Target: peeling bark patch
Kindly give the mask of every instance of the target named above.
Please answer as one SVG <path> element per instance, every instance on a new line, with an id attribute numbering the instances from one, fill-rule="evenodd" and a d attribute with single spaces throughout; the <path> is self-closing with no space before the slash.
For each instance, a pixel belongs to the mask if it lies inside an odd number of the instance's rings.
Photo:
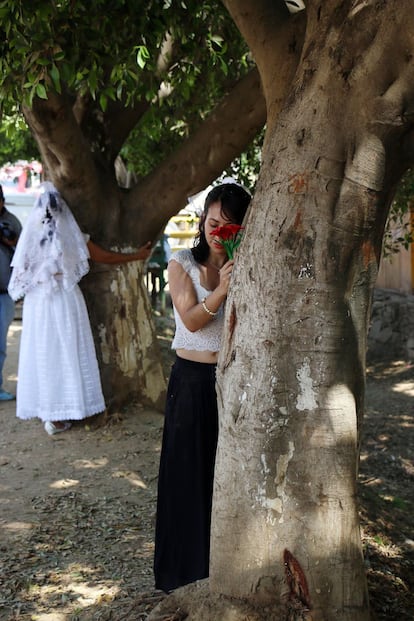
<path id="1" fill-rule="evenodd" d="M 229 340 L 231 340 L 233 336 L 234 331 L 237 321 L 237 316 L 234 303 L 233 302 L 232 306 L 229 319 Z"/>
<path id="2" fill-rule="evenodd" d="M 376 259 L 375 250 L 371 242 L 367 240 L 363 243 L 362 248 L 363 263 L 365 268 L 367 269 L 372 262 L 376 263 Z"/>
<path id="3" fill-rule="evenodd" d="M 348 163 L 345 173 L 345 177 L 351 181 L 363 187 L 377 191 L 381 191 L 383 187 L 385 164 L 385 151 L 383 143 L 377 136 L 371 134 L 364 136 L 357 148 L 352 161 Z"/>
<path id="4" fill-rule="evenodd" d="M 268 467 L 265 454 L 262 454 L 260 458 L 261 464 L 261 471 L 263 478 L 263 483 L 259 486 L 256 498 L 256 502 L 262 507 L 267 510 L 281 514 L 283 513 L 283 505 L 287 498 L 285 491 L 286 477 L 288 466 L 294 454 L 294 443 L 289 441 L 289 453 L 280 455 L 277 461 L 276 468 L 276 474 L 272 484 L 272 488 L 276 485 L 277 496 L 269 498 L 267 494 L 267 484 L 270 474 L 270 468 Z M 274 525 L 276 520 L 270 514 L 266 521 Z M 279 521 L 283 521 L 282 517 Z"/>
<path id="5" fill-rule="evenodd" d="M 308 585 L 304 571 L 298 561 L 289 550 L 285 549 L 283 555 L 283 560 L 285 568 L 285 575 L 289 590 L 288 601 L 288 608 L 295 610 L 295 616 L 291 617 L 289 612 L 287 618 L 304 619 L 312 620 L 308 614 L 311 609 L 311 602 Z"/>
<path id="6" fill-rule="evenodd" d="M 303 210 L 299 209 L 296 214 L 295 219 L 293 226 L 293 227 L 295 230 L 302 229 L 302 222 L 303 218 L 302 211 Z"/>
<path id="7" fill-rule="evenodd" d="M 102 356 L 102 360 L 104 364 L 110 364 L 110 349 L 107 338 L 106 327 L 101 323 L 98 327 L 101 354 Z"/>
<path id="8" fill-rule="evenodd" d="M 232 344 L 234 333 L 235 328 L 237 323 L 237 317 L 235 305 L 236 304 L 232 303 L 228 321 L 228 333 L 227 333 L 223 349 L 224 353 L 223 371 L 235 360 L 236 354 L 235 350 L 232 348 Z"/>
<path id="9" fill-rule="evenodd" d="M 289 442 L 289 453 L 280 455 L 277 461 L 276 470 L 276 475 L 275 482 L 277 486 L 278 493 L 283 494 L 285 485 L 287 471 L 289 463 L 292 458 L 294 454 L 294 446 L 293 442 Z"/>
<path id="10" fill-rule="evenodd" d="M 266 457 L 263 453 L 260 458 L 261 461 L 263 481 L 262 485 L 259 485 L 257 492 L 256 501 L 260 506 L 267 510 L 281 514 L 282 513 L 283 505 L 282 499 L 277 497 L 273 498 L 268 498 L 266 493 L 267 481 L 270 471 L 266 461 Z M 272 516 L 268 516 L 266 520 L 273 525 L 275 524 L 275 520 Z"/>
<path id="11" fill-rule="evenodd" d="M 316 394 L 313 387 L 313 382 L 310 373 L 310 367 L 309 360 L 306 357 L 301 367 L 297 370 L 296 374 L 299 384 L 299 393 L 297 399 L 296 406 L 297 410 L 302 411 L 307 410 L 311 411 L 317 408 Z"/>

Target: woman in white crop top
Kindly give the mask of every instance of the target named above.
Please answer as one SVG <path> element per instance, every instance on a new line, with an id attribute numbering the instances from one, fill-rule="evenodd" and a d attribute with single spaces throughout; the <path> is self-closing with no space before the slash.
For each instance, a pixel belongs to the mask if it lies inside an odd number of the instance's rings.
<path id="1" fill-rule="evenodd" d="M 218 425 L 215 373 L 223 325 L 224 307 L 234 262 L 227 260 L 226 252 L 222 245 L 211 233 L 215 228 L 230 223 L 242 224 L 250 201 L 250 194 L 238 184 L 231 182 L 214 187 L 207 196 L 199 227 L 199 233 L 194 248 L 179 251 L 171 257 L 168 267 L 168 281 L 175 314 L 176 330 L 172 346 L 176 351 L 177 356 L 172 369 L 168 389 L 158 487 L 154 569 L 156 587 L 166 592 L 208 576 L 211 508 Z"/>

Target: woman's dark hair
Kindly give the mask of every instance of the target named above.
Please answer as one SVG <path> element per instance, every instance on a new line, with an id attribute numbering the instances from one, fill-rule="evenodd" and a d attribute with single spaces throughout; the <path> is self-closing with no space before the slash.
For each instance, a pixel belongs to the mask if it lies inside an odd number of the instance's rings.
<path id="1" fill-rule="evenodd" d="M 208 259 L 210 249 L 205 236 L 204 226 L 209 207 L 213 204 L 219 202 L 221 205 L 221 214 L 227 219 L 233 223 L 241 225 L 251 200 L 250 194 L 242 187 L 235 183 L 225 183 L 214 187 L 208 194 L 205 200 L 203 212 L 200 217 L 199 226 L 199 231 L 194 243 L 194 247 L 190 250 L 198 263 L 202 263 Z"/>

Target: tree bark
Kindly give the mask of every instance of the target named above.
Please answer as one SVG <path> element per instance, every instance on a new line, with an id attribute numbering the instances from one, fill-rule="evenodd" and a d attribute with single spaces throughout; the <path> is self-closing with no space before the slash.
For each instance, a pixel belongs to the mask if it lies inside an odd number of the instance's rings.
<path id="1" fill-rule="evenodd" d="M 122 266 L 114 267 L 107 265 L 93 264 L 89 273 L 80 284 L 85 295 L 94 335 L 106 405 L 109 412 L 117 411 L 124 404 L 135 400 L 159 410 L 163 410 L 166 386 L 161 357 L 155 334 L 150 303 L 144 281 L 143 264 L 131 263 Z"/>
<path id="2" fill-rule="evenodd" d="M 411 160 L 413 90 L 414 15 L 411 2 L 344 2 L 307 0 L 306 30 L 300 63 L 287 92 L 281 114 L 268 120 L 261 172 L 243 241 L 238 251 L 226 308 L 224 343 L 220 354 L 217 383 L 220 425 L 213 508 L 210 580 L 176 592 L 168 609 L 168 597 L 153 617 L 179 607 L 189 621 L 228 619 L 240 621 L 369 621 L 370 615 L 360 535 L 356 489 L 359 433 L 363 413 L 366 341 L 372 294 L 378 267 L 384 226 L 396 183 Z M 271 87 L 271 77 L 279 60 L 276 34 L 265 58 L 259 49 L 263 43 L 255 18 L 262 16 L 266 1 L 226 0 L 226 5 L 244 29 L 254 56 L 262 59 L 259 67 L 268 105 L 278 97 Z"/>
<path id="3" fill-rule="evenodd" d="M 337 203 L 337 195 L 351 193 L 354 201 L 367 202 L 369 188 L 356 190 L 350 182 L 336 178 L 334 170 L 315 168 L 319 153 L 326 153 L 325 144 L 291 145 L 288 132 L 277 132 L 277 144 L 285 145 L 283 162 L 279 158 L 277 168 L 264 166 L 262 179 L 272 179 L 273 191 L 266 180 L 255 198 L 255 208 L 260 205 L 260 217 L 249 221 L 234 276 L 232 293 L 228 300 L 226 340 L 219 364 L 218 387 L 221 420 L 212 529 L 211 589 L 232 597 L 251 598 L 271 606 L 281 619 L 297 606 L 315 618 L 361 621 L 369 618 L 356 503 L 357 425 L 363 398 L 365 335 L 369 313 L 369 291 L 376 277 L 376 259 L 372 243 L 363 244 L 364 231 L 355 222 L 340 222 L 350 203 Z M 300 114 L 305 135 L 310 129 L 310 122 L 296 104 L 295 115 Z M 293 120 L 287 113 L 283 122 L 291 129 Z M 323 135 L 335 144 L 335 131 Z M 230 555 L 235 572 L 226 571 Z"/>
<path id="4" fill-rule="evenodd" d="M 221 420 L 213 513 L 210 587 L 214 592 L 271 605 L 275 618 L 299 619 L 306 614 L 316 620 L 364 621 L 370 618 L 360 538 L 356 489 L 359 427 L 363 411 L 366 341 L 372 292 L 376 277 L 384 224 L 398 173 L 394 161 L 410 123 L 401 120 L 401 99 L 413 98 L 412 85 L 401 75 L 384 94 L 382 73 L 388 53 L 404 75 L 404 57 L 392 52 L 399 25 L 390 34 L 388 19 L 396 8 L 371 13 L 371 29 L 378 34 L 374 39 L 361 31 L 360 47 L 355 50 L 356 16 L 351 10 L 338 16 L 335 3 L 324 3 L 322 17 L 309 1 L 308 27 L 302 62 L 285 107 L 274 131 L 267 131 L 262 170 L 244 240 L 239 251 L 226 312 L 226 339 L 219 361 L 218 388 Z M 345 78 L 343 57 L 352 49 L 354 59 Z M 334 52 L 343 49 L 341 58 Z"/>

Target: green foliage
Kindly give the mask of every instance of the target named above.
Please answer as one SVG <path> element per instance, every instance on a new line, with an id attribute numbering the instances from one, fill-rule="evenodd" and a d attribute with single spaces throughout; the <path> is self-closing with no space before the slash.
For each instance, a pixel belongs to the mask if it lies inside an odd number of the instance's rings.
<path id="1" fill-rule="evenodd" d="M 137 3 L 120 0 L 112 0 L 110 4 L 100 0 L 89 3 L 73 2 L 69 0 L 24 0 L 18 3 L 9 0 L 0 1 L 1 28 L 0 33 L 0 89 L 3 102 L 19 101 L 23 98 L 24 103 L 30 105 L 35 96 L 45 98 L 50 88 L 61 93 L 63 86 L 71 93 L 90 93 L 95 99 L 99 96 L 104 99 L 113 98 L 114 90 L 111 81 L 114 77 L 112 70 L 116 62 L 116 85 L 121 95 L 124 91 L 130 95 L 138 90 L 139 76 L 135 50 L 138 44 L 154 51 L 159 44 L 164 30 L 159 22 L 162 16 L 162 9 L 156 10 L 158 4 L 154 2 L 151 12 L 151 18 L 147 24 L 142 7 L 137 11 Z"/>
<path id="2" fill-rule="evenodd" d="M 64 87 L 71 94 L 90 93 L 94 99 L 104 101 L 121 99 L 128 104 L 137 97 L 145 97 L 151 102 L 158 90 L 159 52 L 168 35 L 173 47 L 169 53 L 174 56 L 174 64 L 165 77 L 172 88 L 179 88 L 182 96 L 189 98 L 199 75 L 208 67 L 219 66 L 224 75 L 236 70 L 235 78 L 245 62 L 245 47 L 232 21 L 219 2 L 160 2 L 148 0 L 138 3 L 134 0 L 95 0 L 89 4 L 67 0 L 27 0 L 17 3 L 13 0 L 1 0 L 0 5 L 0 93 L 3 104 L 22 100 L 30 106 L 35 96 L 45 98 L 50 89 L 60 93 Z"/>
<path id="3" fill-rule="evenodd" d="M 389 545 L 387 541 L 380 535 L 375 535 L 373 539 L 377 545 L 378 545 L 382 547 L 386 547 Z"/>
<path id="4" fill-rule="evenodd" d="M 3 117 L 0 128 L 0 167 L 8 162 L 14 162 L 21 159 L 26 160 L 38 159 L 40 158 L 37 146 L 26 124 L 21 116 L 16 113 L 14 116 L 7 116 Z"/>
<path id="5" fill-rule="evenodd" d="M 232 163 L 228 169 L 223 173 L 222 177 L 230 176 L 236 179 L 252 193 L 253 193 L 260 169 L 261 161 L 261 153 L 265 130 L 263 129 L 256 137 L 249 147 L 237 158 Z"/>
<path id="6" fill-rule="evenodd" d="M 74 100 L 80 96 L 93 99 L 95 117 L 110 110 L 111 102 L 122 102 L 123 107 L 139 102 L 148 102 L 148 110 L 122 149 L 122 156 L 128 165 L 138 176 L 145 175 L 203 120 L 217 102 L 248 69 L 252 64 L 247 48 L 234 23 L 221 3 L 213 0 L 198 2 L 194 0 L 110 0 L 92 0 L 89 4 L 68 0 L 0 0 L 0 104 L 3 111 L 13 111 L 16 101 L 30 107 L 35 97 L 46 99 L 51 92 L 66 95 Z M 245 166 L 242 159 L 235 165 L 239 168 Z M 102 150 L 104 141 L 96 136 Z"/>
<path id="7" fill-rule="evenodd" d="M 413 236 L 412 225 L 410 219 L 410 212 L 414 207 L 413 203 L 414 197 L 414 172 L 411 168 L 403 177 L 400 182 L 393 202 L 390 210 L 383 241 L 383 257 L 388 258 L 397 253 L 403 248 L 408 249 L 413 241 Z"/>
<path id="8" fill-rule="evenodd" d="M 408 504 L 406 500 L 397 496 L 392 496 L 388 495 L 380 494 L 380 498 L 384 501 L 391 504 L 394 507 L 401 510 L 407 510 L 409 509 Z"/>

